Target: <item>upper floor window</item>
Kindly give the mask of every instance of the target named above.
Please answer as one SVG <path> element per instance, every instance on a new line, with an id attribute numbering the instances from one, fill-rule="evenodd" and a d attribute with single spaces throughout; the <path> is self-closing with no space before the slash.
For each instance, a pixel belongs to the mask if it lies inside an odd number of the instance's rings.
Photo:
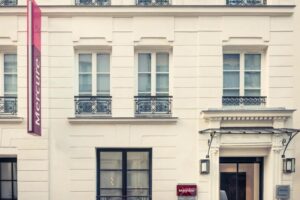
<path id="1" fill-rule="evenodd" d="M 111 1 L 109 0 L 75 0 L 75 5 L 84 6 L 102 6 L 111 5 Z"/>
<path id="2" fill-rule="evenodd" d="M 240 6 L 249 6 L 262 5 L 266 5 L 267 1 L 266 3 L 266 0 L 228 0 L 226 1 L 227 5 L 236 6 L 236 5 L 238 6 L 242 5 Z"/>
<path id="3" fill-rule="evenodd" d="M 0 54 L 0 63 L 3 65 L 0 65 L 1 69 L 0 74 L 0 82 L 2 83 L 0 87 L 0 113 L 11 114 L 16 114 L 17 110 L 17 55 L 12 53 L 3 53 L 5 54 Z"/>
<path id="4" fill-rule="evenodd" d="M 168 5 L 172 3 L 170 1 L 172 0 L 135 0 L 137 1 L 137 5 L 149 6 L 150 5 Z"/>
<path id="5" fill-rule="evenodd" d="M 17 162 L 16 158 L 0 158 L 0 200 L 17 200 Z"/>
<path id="6" fill-rule="evenodd" d="M 243 97 L 242 99 L 240 98 L 239 101 L 248 101 L 252 100 L 254 101 L 258 101 L 257 98 L 261 96 L 261 73 L 262 57 L 260 53 L 232 53 L 223 55 L 223 104 L 225 103 L 224 98 L 229 99 L 234 99 L 236 102 L 238 99 L 233 97 Z"/>
<path id="7" fill-rule="evenodd" d="M 0 0 L 0 6 L 16 6 L 17 4 L 17 0 Z"/>

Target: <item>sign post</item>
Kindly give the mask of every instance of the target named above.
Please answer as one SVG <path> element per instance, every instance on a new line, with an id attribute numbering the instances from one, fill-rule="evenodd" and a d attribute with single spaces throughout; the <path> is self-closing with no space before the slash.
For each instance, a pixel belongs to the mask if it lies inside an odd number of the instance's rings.
<path id="1" fill-rule="evenodd" d="M 39 7 L 34 0 L 27 0 L 27 43 L 28 41 L 27 48 L 27 63 L 28 89 L 27 93 L 28 97 L 28 102 L 27 106 L 28 112 L 28 133 L 35 135 L 41 136 L 41 11 Z"/>

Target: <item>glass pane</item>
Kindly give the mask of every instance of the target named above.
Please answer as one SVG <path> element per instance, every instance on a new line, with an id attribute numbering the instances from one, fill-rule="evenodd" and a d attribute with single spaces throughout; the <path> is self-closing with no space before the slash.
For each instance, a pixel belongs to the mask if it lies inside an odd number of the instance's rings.
<path id="1" fill-rule="evenodd" d="M 12 183 L 9 181 L 5 181 L 1 182 L 1 198 L 6 198 L 11 199 L 12 197 Z"/>
<path id="2" fill-rule="evenodd" d="M 4 92 L 9 94 L 13 93 L 17 93 L 17 75 L 10 75 L 6 74 L 5 76 L 4 74 Z"/>
<path id="3" fill-rule="evenodd" d="M 223 75 L 224 73 L 223 84 L 223 88 L 239 88 L 240 82 L 239 72 L 224 72 Z"/>
<path id="4" fill-rule="evenodd" d="M 92 55 L 90 54 L 80 54 L 79 57 L 79 72 L 86 72 L 84 73 L 90 72 L 91 74 L 92 70 Z"/>
<path id="5" fill-rule="evenodd" d="M 236 185 L 237 177 L 236 175 L 237 171 L 237 164 L 233 163 L 234 164 L 229 163 L 231 164 L 220 164 L 220 186 L 221 194 L 227 193 L 226 194 L 226 195 L 228 198 L 228 200 L 239 200 L 235 197 L 237 197 L 237 189 Z"/>
<path id="6" fill-rule="evenodd" d="M 122 196 L 122 190 L 120 189 L 101 189 L 100 194 L 102 197 L 103 195 L 103 200 L 108 200 L 104 198 L 104 197 L 108 196 L 106 197 L 113 196 L 120 196 L 118 197 Z M 123 200 L 121 199 L 113 198 L 111 199 L 114 200 Z M 100 200 L 102 200 L 101 198 Z"/>
<path id="7" fill-rule="evenodd" d="M 227 163 L 229 164 L 225 163 L 221 163 L 223 164 L 220 164 L 220 172 L 237 172 L 237 164 L 233 163 Z"/>
<path id="8" fill-rule="evenodd" d="M 245 174 L 246 178 L 245 183 L 246 181 L 246 195 L 247 199 L 254 200 L 259 200 L 259 196 L 260 176 L 260 167 L 258 163 L 251 163 L 249 164 L 239 164 L 239 174 Z"/>
<path id="9" fill-rule="evenodd" d="M 13 165 L 13 180 L 17 180 L 17 163 L 14 162 Z"/>
<path id="10" fill-rule="evenodd" d="M 140 53 L 142 54 L 138 54 L 138 72 L 151 72 L 151 54 L 145 53 Z"/>
<path id="11" fill-rule="evenodd" d="M 147 189 L 128 189 L 127 192 L 127 196 L 130 196 L 128 197 L 133 196 L 133 197 L 136 196 L 149 196 L 149 190 Z M 147 200 L 149 199 L 144 199 Z"/>
<path id="12" fill-rule="evenodd" d="M 100 174 L 100 184 L 101 188 L 122 188 L 122 172 L 118 171 L 101 171 Z"/>
<path id="13" fill-rule="evenodd" d="M 168 93 L 169 91 L 169 75 L 167 74 L 157 74 L 156 83 L 156 92 L 161 92 Z"/>
<path id="14" fill-rule="evenodd" d="M 14 54 L 7 54 L 5 55 L 4 56 L 4 73 L 16 73 L 17 71 L 17 56 Z"/>
<path id="15" fill-rule="evenodd" d="M 17 183 L 15 180 L 13 183 L 13 198 L 17 199 L 18 194 L 17 193 Z"/>
<path id="16" fill-rule="evenodd" d="M 143 93 L 151 93 L 151 74 L 139 74 L 138 83 L 138 90 L 140 94 L 140 92 Z"/>
<path id="17" fill-rule="evenodd" d="M 148 172 L 142 171 L 128 171 L 127 174 L 127 188 L 148 188 L 149 186 L 149 181 Z"/>
<path id="18" fill-rule="evenodd" d="M 225 89 L 223 91 L 223 96 L 239 96 L 239 90 L 235 90 Z"/>
<path id="19" fill-rule="evenodd" d="M 101 152 L 100 155 L 100 169 L 122 169 L 122 153 L 120 152 Z"/>
<path id="20" fill-rule="evenodd" d="M 130 169 L 149 169 L 149 158 L 148 160 L 149 153 L 147 152 L 128 152 L 127 155 L 127 168 Z"/>
<path id="21" fill-rule="evenodd" d="M 90 94 L 92 93 L 92 75 L 88 74 L 82 74 L 80 75 L 79 76 L 79 93 Z"/>
<path id="22" fill-rule="evenodd" d="M 108 74 L 103 74 L 99 75 L 98 73 L 97 78 L 97 93 L 100 94 L 107 94 L 107 96 L 110 92 L 110 75 Z"/>
<path id="23" fill-rule="evenodd" d="M 224 70 L 240 70 L 240 55 L 238 54 L 224 54 L 223 57 L 224 66 Z"/>
<path id="24" fill-rule="evenodd" d="M 1 175 L 0 180 L 12 180 L 12 164 L 8 162 L 4 162 L 2 163 L 1 164 Z"/>
<path id="25" fill-rule="evenodd" d="M 158 53 L 156 57 L 156 63 L 157 67 L 156 71 L 159 72 L 169 72 L 169 54 L 167 53 Z"/>
<path id="26" fill-rule="evenodd" d="M 255 97 L 260 96 L 261 96 L 260 91 L 261 90 L 245 90 L 245 96 L 257 96 Z"/>
<path id="27" fill-rule="evenodd" d="M 101 72 L 108 73 L 110 72 L 110 55 L 108 54 L 98 54 L 97 57 L 97 72 Z"/>
<path id="28" fill-rule="evenodd" d="M 245 70 L 260 70 L 261 66 L 261 55 L 259 54 L 246 54 L 245 57 Z"/>
<path id="29" fill-rule="evenodd" d="M 245 88 L 249 89 L 250 88 L 260 88 L 261 83 L 260 76 L 260 72 L 245 72 Z"/>

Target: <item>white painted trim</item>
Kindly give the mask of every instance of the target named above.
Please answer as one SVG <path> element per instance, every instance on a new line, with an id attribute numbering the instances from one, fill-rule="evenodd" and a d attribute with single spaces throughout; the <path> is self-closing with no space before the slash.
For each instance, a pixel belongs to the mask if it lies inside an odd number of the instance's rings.
<path id="1" fill-rule="evenodd" d="M 124 123 L 128 124 L 128 123 L 132 124 L 137 123 L 147 123 L 145 124 L 152 123 L 163 123 L 161 124 L 170 123 L 177 123 L 178 119 L 179 118 L 174 117 L 170 118 L 166 117 L 167 118 L 143 118 L 119 117 L 121 118 L 115 117 L 110 118 L 98 117 L 100 118 L 93 117 L 87 118 L 89 117 L 79 117 L 75 118 L 72 117 L 68 118 L 69 123 L 80 124 L 86 124 L 90 123 L 101 124 L 117 124 Z"/>

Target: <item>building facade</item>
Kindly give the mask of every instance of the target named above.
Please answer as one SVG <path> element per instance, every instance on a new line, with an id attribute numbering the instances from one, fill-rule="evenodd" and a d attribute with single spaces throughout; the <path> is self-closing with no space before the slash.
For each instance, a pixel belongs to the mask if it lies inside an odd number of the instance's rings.
<path id="1" fill-rule="evenodd" d="M 283 173 L 283 157 L 300 159 L 300 151 L 296 148 L 300 143 L 300 137 L 293 139 L 285 151 L 290 135 L 296 134 L 300 125 L 300 69 L 300 39 L 300 13 L 299 2 L 294 0 L 70 0 L 37 0 L 42 12 L 42 137 L 27 134 L 27 41 L 26 0 L 0 0 L 0 183 L 0 199 L 38 200 L 177 200 L 176 186 L 182 184 L 197 185 L 197 200 L 222 200 L 225 192 L 229 200 L 275 200 L 277 185 L 290 185 L 290 200 L 300 199 L 300 163 L 296 162 L 296 173 Z"/>

